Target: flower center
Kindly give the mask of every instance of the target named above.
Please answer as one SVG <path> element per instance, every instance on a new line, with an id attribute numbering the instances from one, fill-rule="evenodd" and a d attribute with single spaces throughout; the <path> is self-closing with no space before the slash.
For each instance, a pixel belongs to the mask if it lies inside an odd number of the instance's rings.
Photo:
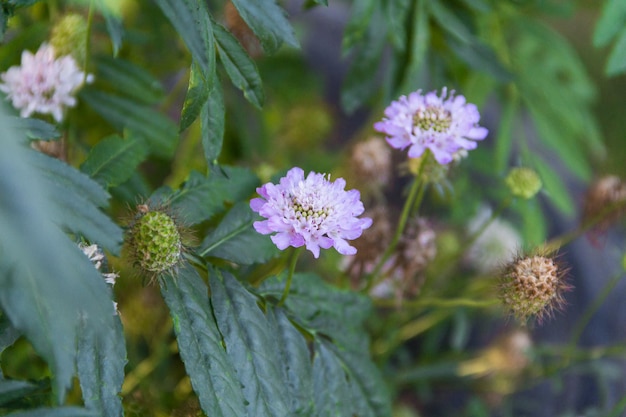
<path id="1" fill-rule="evenodd" d="M 437 132 L 447 132 L 450 127 L 452 120 L 450 112 L 440 107 L 427 107 L 424 109 L 420 109 L 415 112 L 413 116 L 413 125 L 423 131 L 433 130 Z"/>
<path id="2" fill-rule="evenodd" d="M 317 229 L 319 229 L 324 220 L 327 218 L 331 211 L 330 207 L 314 208 L 311 204 L 305 203 L 301 203 L 297 197 L 292 197 L 292 205 L 295 215 L 295 216 L 298 221 L 305 220 L 305 222 Z"/>

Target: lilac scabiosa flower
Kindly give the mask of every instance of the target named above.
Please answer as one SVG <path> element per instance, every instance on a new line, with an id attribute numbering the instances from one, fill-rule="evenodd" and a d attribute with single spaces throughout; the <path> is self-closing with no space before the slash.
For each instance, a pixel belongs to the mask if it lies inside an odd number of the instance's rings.
<path id="1" fill-rule="evenodd" d="M 437 95 L 435 91 L 422 95 L 419 90 L 392 102 L 385 110 L 383 120 L 374 124 L 376 130 L 387 135 L 386 139 L 391 146 L 398 149 L 404 149 L 409 147 L 408 156 L 413 159 L 421 156 L 426 150 L 430 150 L 439 164 L 447 164 L 453 160 L 456 153 L 463 150 L 475 149 L 477 145 L 475 141 L 484 139 L 487 135 L 487 129 L 478 125 L 480 115 L 475 104 L 467 103 L 464 96 L 460 95 L 455 96 L 453 91 L 447 95 L 447 89 L 443 87 L 441 96 Z"/>
<path id="2" fill-rule="evenodd" d="M 365 211 L 358 190 L 344 190 L 346 183 L 341 177 L 332 183 L 326 175 L 312 172 L 305 178 L 303 169 L 295 167 L 288 171 L 287 175 L 280 180 L 279 184 L 268 183 L 256 189 L 262 198 L 251 199 L 250 207 L 268 220 L 254 222 L 254 227 L 260 234 L 272 234 L 271 239 L 281 251 L 289 246 L 298 247 L 305 246 L 317 259 L 321 248 L 326 249 L 333 247 L 342 255 L 354 255 L 357 250 L 346 241 L 358 238 L 372 223 L 371 218 L 356 218 Z"/>
<path id="3" fill-rule="evenodd" d="M 82 85 L 84 81 L 91 82 L 93 75 L 86 76 L 79 68 L 74 58 L 68 55 L 56 59 L 54 48 L 44 43 L 34 55 L 28 51 L 23 51 L 21 59 L 21 66 L 13 66 L 0 75 L 0 90 L 7 94 L 7 99 L 11 100 L 14 107 L 19 110 L 21 117 L 30 117 L 33 113 L 50 114 L 59 123 L 63 118 L 64 107 L 73 107 L 76 103 L 74 92 Z"/>

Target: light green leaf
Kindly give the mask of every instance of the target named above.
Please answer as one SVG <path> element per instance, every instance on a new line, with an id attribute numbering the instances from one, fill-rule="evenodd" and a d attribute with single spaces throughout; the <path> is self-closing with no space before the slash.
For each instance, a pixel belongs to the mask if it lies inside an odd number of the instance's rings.
<path id="1" fill-rule="evenodd" d="M 0 377 L 0 405 L 9 403 L 10 402 L 24 397 L 31 393 L 36 392 L 39 388 L 38 386 L 33 384 L 26 381 L 4 379 Z"/>
<path id="2" fill-rule="evenodd" d="M 188 128 L 197 118 L 200 113 L 203 106 L 206 106 L 209 94 L 208 84 L 205 78 L 201 75 L 199 66 L 194 62 L 191 67 L 189 83 L 182 110 L 179 131 L 181 132 Z M 218 86 L 214 84 L 214 89 Z"/>
<path id="3" fill-rule="evenodd" d="M 202 121 L 201 129 L 202 143 L 207 163 L 210 169 L 217 164 L 217 159 L 222 149 L 225 126 L 225 108 L 222 90 L 220 84 L 217 80 L 217 74 L 212 72 L 211 76 L 215 78 L 206 104 L 202 109 L 201 117 Z"/>
<path id="4" fill-rule="evenodd" d="M 144 161 L 147 155 L 147 151 L 143 143 L 140 139 L 131 136 L 125 139 L 116 135 L 112 135 L 102 140 L 95 146 L 91 150 L 87 158 L 80 168 L 82 172 L 88 175 L 102 186 L 106 188 L 116 186 L 125 182 L 131 177 L 139 164 Z"/>
<path id="5" fill-rule="evenodd" d="M 613 48 L 607 62 L 606 71 L 605 71 L 607 76 L 615 76 L 626 72 L 626 24 L 623 30 L 621 31 Z"/>
<path id="6" fill-rule="evenodd" d="M 152 154 L 164 158 L 170 158 L 174 153 L 178 140 L 178 128 L 171 119 L 148 106 L 133 100 L 86 88 L 80 92 L 81 101 L 83 100 L 116 128 L 120 131 L 127 129 L 143 138 Z"/>
<path id="7" fill-rule="evenodd" d="M 346 54 L 356 45 L 362 43 L 367 33 L 377 4 L 377 0 L 353 0 L 350 12 L 350 17 L 344 29 L 342 44 L 342 53 Z"/>
<path id="8" fill-rule="evenodd" d="M 215 67 L 215 53 L 213 33 L 210 16 L 204 1 L 198 0 L 155 0 L 158 5 L 165 15 L 170 21 L 189 49 L 191 53 L 193 60 L 199 64 L 206 78 Z"/>
<path id="9" fill-rule="evenodd" d="M 523 240 L 528 247 L 536 247 L 544 243 L 547 237 L 547 228 L 545 215 L 539 202 L 536 198 L 534 199 L 517 201 L 514 207 L 515 210 L 518 211 L 523 222 L 523 227 L 520 228 Z"/>
<path id="10" fill-rule="evenodd" d="M 233 207 L 214 231 L 208 234 L 206 238 L 202 243 L 199 250 L 203 255 L 221 258 L 240 264 L 246 265 L 265 262 L 279 254 L 278 250 L 269 237 L 258 233 L 253 227 L 253 222 L 262 219 L 251 210 L 248 202 L 240 202 Z"/>
<path id="11" fill-rule="evenodd" d="M 124 369 L 126 362 L 126 353 L 125 340 L 121 322 L 117 316 L 106 334 L 93 334 L 87 319 L 79 334 L 77 357 L 77 371 L 84 403 L 89 410 L 97 411 L 100 417 L 121 417 L 123 413 L 122 402 L 119 394 L 124 380 Z"/>
<path id="12" fill-rule="evenodd" d="M 602 47 L 608 45 L 611 40 L 622 30 L 626 24 L 626 3 L 622 0 L 606 0 L 604 3 L 601 15 L 596 25 L 593 35 L 593 45 L 596 47 Z"/>
<path id="13" fill-rule="evenodd" d="M 154 104 L 160 102 L 165 97 L 165 93 L 160 81 L 155 78 L 146 70 L 129 61 L 119 58 L 112 58 L 108 56 L 99 56 L 93 61 L 97 70 L 96 74 L 96 78 L 98 82 L 104 81 L 118 93 L 131 98 L 138 102 L 149 104 Z"/>
<path id="14" fill-rule="evenodd" d="M 266 53 L 271 54 L 277 51 L 284 42 L 294 47 L 298 48 L 299 44 L 292 27 L 286 16 L 285 11 L 277 4 L 275 0 L 233 0 L 233 5 L 235 6 L 242 18 L 259 39 Z"/>
<path id="15" fill-rule="evenodd" d="M 180 355 L 183 361 L 195 392 L 206 415 L 213 417 L 241 417 L 246 415 L 244 399 L 235 369 L 222 344 L 222 336 L 215 322 L 208 295 L 208 288 L 195 269 L 189 265 L 184 265 L 175 277 L 165 276 L 161 283 L 161 291 L 169 308 L 177 338 Z"/>
<path id="16" fill-rule="evenodd" d="M 263 106 L 264 99 L 264 95 L 261 78 L 256 65 L 235 37 L 231 33 L 218 23 L 213 24 L 216 42 L 220 58 L 226 72 L 235 86 L 241 90 L 248 101 L 259 109 Z"/>
<path id="17" fill-rule="evenodd" d="M 103 12 L 104 17 L 107 30 L 111 39 L 113 52 L 113 56 L 117 56 L 122 45 L 124 34 L 124 30 L 121 17 L 117 16 L 113 13 L 109 12 Z"/>
<path id="18" fill-rule="evenodd" d="M 247 417 L 286 417 L 291 415 L 284 395 L 287 389 L 281 369 L 282 359 L 279 354 L 280 349 L 276 337 L 270 333 L 270 326 L 267 319 L 257 303 L 258 299 L 248 291 L 229 273 L 211 269 L 209 273 L 209 280 L 213 310 L 231 362 L 235 366 L 246 402 Z"/>
<path id="19" fill-rule="evenodd" d="M 57 408 L 42 408 L 32 409 L 28 411 L 20 411 L 8 414 L 6 417 L 100 417 L 97 413 L 83 408 L 75 407 L 59 407 Z"/>

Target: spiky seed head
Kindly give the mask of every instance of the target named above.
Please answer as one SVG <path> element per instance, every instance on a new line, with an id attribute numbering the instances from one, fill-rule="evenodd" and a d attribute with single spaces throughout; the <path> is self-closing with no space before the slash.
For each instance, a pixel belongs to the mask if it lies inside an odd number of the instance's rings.
<path id="1" fill-rule="evenodd" d="M 565 303 L 563 292 L 572 288 L 565 282 L 566 270 L 551 257 L 538 254 L 527 256 L 519 256 L 505 267 L 500 277 L 499 295 L 503 303 L 520 322 L 525 323 L 530 317 L 536 317 L 540 323 L 544 317 L 550 317 L 555 310 L 560 310 Z"/>
<path id="2" fill-rule="evenodd" d="M 181 261 L 184 248 L 181 237 L 181 230 L 174 218 L 162 208 L 151 209 L 147 204 L 139 204 L 137 208 L 137 214 L 129 229 L 128 242 L 135 263 L 146 275 L 155 276 L 175 270 Z"/>
<path id="3" fill-rule="evenodd" d="M 525 167 L 518 167 L 511 169 L 511 170 L 504 181 L 513 195 L 525 199 L 529 199 L 535 196 L 542 188 L 542 182 L 538 174 L 533 169 Z"/>

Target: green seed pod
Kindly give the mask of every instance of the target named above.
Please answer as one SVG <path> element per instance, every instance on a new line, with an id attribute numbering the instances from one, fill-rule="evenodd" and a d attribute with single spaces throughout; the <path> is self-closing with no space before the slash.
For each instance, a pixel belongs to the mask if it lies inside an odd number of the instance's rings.
<path id="1" fill-rule="evenodd" d="M 512 168 L 505 180 L 505 182 L 514 196 L 520 197 L 525 199 L 529 199 L 535 196 L 542 188 L 542 182 L 538 174 L 533 169 L 522 167 Z"/>
<path id="2" fill-rule="evenodd" d="M 53 27 L 51 35 L 50 44 L 54 47 L 56 58 L 64 56 L 70 55 L 76 60 L 78 65 L 82 66 L 85 61 L 88 31 L 87 23 L 84 17 L 78 14 L 67 14 Z"/>
<path id="3" fill-rule="evenodd" d="M 147 205 L 139 205 L 137 217 L 129 229 L 128 242 L 134 261 L 144 273 L 152 276 L 174 270 L 180 262 L 184 248 L 182 242 L 180 229 L 173 218 L 162 209 L 151 210 Z"/>

